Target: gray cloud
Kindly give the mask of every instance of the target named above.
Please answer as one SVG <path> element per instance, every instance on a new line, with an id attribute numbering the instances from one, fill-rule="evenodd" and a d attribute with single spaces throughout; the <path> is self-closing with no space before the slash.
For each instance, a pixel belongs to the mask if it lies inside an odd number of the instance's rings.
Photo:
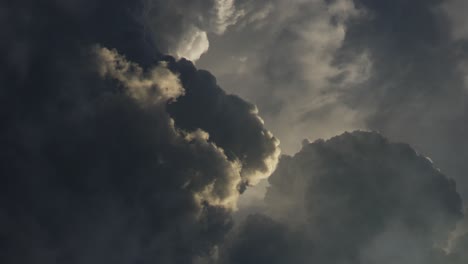
<path id="1" fill-rule="evenodd" d="M 207 131 L 214 142 L 225 150 L 228 157 L 239 161 L 242 166 L 241 176 L 245 185 L 255 185 L 259 180 L 269 176 L 276 165 L 279 154 L 278 141 L 270 132 L 263 127 L 263 120 L 259 117 L 255 106 L 234 95 L 227 95 L 216 83 L 216 79 L 208 71 L 196 70 L 191 62 L 183 60 L 172 64 L 175 70 L 181 72 L 181 80 L 186 90 L 186 94 L 169 107 L 169 112 L 175 119 L 176 124 L 182 128 L 190 131 L 199 128 Z M 222 121 L 226 126 L 219 126 L 218 122 Z"/>
<path id="2" fill-rule="evenodd" d="M 377 1 L 357 1 L 373 15 L 366 20 L 349 26 L 347 36 L 342 48 L 342 54 L 354 53 L 366 48 L 374 65 L 372 77 L 364 84 L 345 97 L 345 102 L 353 106 L 367 108 L 370 114 L 365 122 L 368 128 L 381 131 L 393 139 L 411 143 L 416 148 L 430 156 L 443 172 L 457 180 L 461 192 L 465 197 L 467 189 L 464 161 L 468 150 L 464 134 L 467 128 L 464 124 L 467 117 L 466 101 L 467 97 L 463 72 L 460 67 L 466 59 L 466 50 L 462 41 L 454 41 L 451 35 L 452 24 L 446 22 L 448 19 L 441 10 L 441 1 L 396 1 L 391 5 Z"/>
<path id="3" fill-rule="evenodd" d="M 468 148 L 465 141 L 467 112 L 467 63 L 465 30 L 464 1 L 370 1 L 364 0 L 344 1 L 238 1 L 238 9 L 245 9 L 245 15 L 223 35 L 211 37 L 211 48 L 198 63 L 214 72 L 223 86 L 257 103 L 266 122 L 282 142 L 282 148 L 288 153 L 295 153 L 300 147 L 299 138 L 328 138 L 345 130 L 360 129 L 378 130 L 395 140 L 409 143 L 432 158 L 441 170 L 458 181 L 460 191 L 465 197 L 468 190 L 465 163 Z M 243 79 L 245 86 L 236 85 L 239 79 Z M 220 62 L 219 57 L 228 58 Z"/>
<path id="4" fill-rule="evenodd" d="M 295 231 L 283 224 L 274 220 L 267 216 L 258 214 L 254 214 L 247 217 L 245 221 L 236 230 L 226 242 L 223 253 L 220 258 L 220 263 L 242 263 L 246 264 L 255 263 L 270 263 L 274 264 L 289 263 L 309 263 L 314 260 L 313 255 L 315 253 L 314 247 L 309 240 L 298 231 Z"/>
<path id="5" fill-rule="evenodd" d="M 274 167 L 279 153 L 278 142 L 264 127 L 253 106 L 238 97 L 229 95 L 214 83 L 214 77 L 205 71 L 199 71 L 187 60 L 178 61 L 162 54 L 165 46 L 158 46 L 143 20 L 146 1 L 42 1 L 19 1 L 0 4 L 3 40 L 0 44 L 0 144 L 2 151 L 0 155 L 0 263 L 192 263 L 197 259 L 212 255 L 232 224 L 231 214 L 235 209 L 240 190 L 269 174 Z M 229 131 L 230 137 L 222 137 Z M 187 111 L 193 107 L 198 111 Z"/>
<path id="6" fill-rule="evenodd" d="M 433 255 L 438 253 L 443 260 L 449 258 L 441 251 L 457 221 L 462 217 L 460 197 L 456 191 L 454 181 L 445 176 L 426 158 L 416 152 L 408 144 L 392 143 L 379 134 L 372 132 L 354 132 L 343 134 L 326 141 L 320 140 L 304 145 L 301 151 L 293 156 L 283 156 L 274 174 L 269 178 L 270 186 L 265 198 L 266 202 L 265 216 L 252 216 L 246 220 L 227 247 L 226 258 L 232 263 L 248 263 L 258 259 L 264 261 L 259 263 L 284 263 L 290 260 L 294 263 L 422 263 L 430 263 Z"/>
<path id="7" fill-rule="evenodd" d="M 245 11 L 245 15 L 222 36 L 212 36 L 210 51 L 199 60 L 198 64 L 213 71 L 226 89 L 240 94 L 257 103 L 267 124 L 281 140 L 283 148 L 287 153 L 294 153 L 300 147 L 297 139 L 309 137 L 317 138 L 333 136 L 346 130 L 364 127 L 362 114 L 342 103 L 339 99 L 343 91 L 366 80 L 369 74 L 371 62 L 365 52 L 357 55 L 341 65 L 334 65 L 334 57 L 342 45 L 346 35 L 347 22 L 359 19 L 366 14 L 356 8 L 352 1 L 340 0 L 329 3 L 323 1 L 240 1 L 237 8 Z M 238 79 L 243 79 L 244 86 L 236 85 Z M 227 57 L 219 62 L 218 57 Z"/>
<path id="8" fill-rule="evenodd" d="M 0 263 L 254 263 L 399 263 L 462 264 L 466 258 L 466 234 L 460 228 L 452 232 L 461 215 L 461 200 L 455 188 L 466 194 L 466 95 L 467 79 L 466 41 L 461 1 L 411 1 L 329 0 L 261 1 L 238 0 L 188 1 L 131 0 L 108 1 L 32 1 L 0 2 L 0 148 Z M 312 143 L 304 139 L 302 150 L 294 156 L 285 156 L 271 178 L 265 201 L 261 192 L 250 193 L 239 213 L 233 215 L 240 195 L 246 188 L 268 177 L 276 166 L 280 143 L 265 127 L 259 111 L 283 143 L 288 154 L 297 151 L 301 138 L 328 138 L 343 131 L 358 128 L 376 129 L 395 140 L 408 142 L 433 159 L 434 164 L 407 145 L 392 143 L 375 132 L 355 132 Z M 212 70 L 218 78 L 181 57 L 197 60 L 197 65 Z M 229 92 L 237 93 L 257 103 L 258 107 Z M 232 233 L 233 220 L 240 220 Z M 457 179 L 458 186 L 444 174 Z"/>

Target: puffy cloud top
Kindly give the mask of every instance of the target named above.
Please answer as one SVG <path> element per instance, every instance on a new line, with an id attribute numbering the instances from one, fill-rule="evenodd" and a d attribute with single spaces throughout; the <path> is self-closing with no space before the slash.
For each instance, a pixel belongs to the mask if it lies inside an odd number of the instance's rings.
<path id="1" fill-rule="evenodd" d="M 267 258 L 263 263 L 285 263 L 275 261 L 279 258 L 292 259 L 294 263 L 416 263 L 428 263 L 432 255 L 443 247 L 456 223 L 461 217 L 461 200 L 456 190 L 454 181 L 446 177 L 425 157 L 419 154 L 407 144 L 392 143 L 377 133 L 356 131 L 351 133 L 346 133 L 326 141 L 320 140 L 310 143 L 305 142 L 302 150 L 293 156 L 283 156 L 277 169 L 269 179 L 271 185 L 265 198 L 267 205 L 266 216 L 251 216 L 240 228 L 234 239 L 227 246 L 227 258 L 233 263 L 249 263 L 250 259 Z M 243 244 L 252 241 L 265 241 L 249 248 Z"/>

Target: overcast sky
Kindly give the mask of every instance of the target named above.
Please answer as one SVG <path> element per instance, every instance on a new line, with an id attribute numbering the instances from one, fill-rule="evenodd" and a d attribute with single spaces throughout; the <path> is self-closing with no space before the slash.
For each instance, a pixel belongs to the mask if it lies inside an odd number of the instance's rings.
<path id="1" fill-rule="evenodd" d="M 464 0 L 245 0 L 43 0 L 0 0 L 0 262 L 7 264 L 53 263 L 82 264 L 144 264 L 148 263 L 241 264 L 257 263 L 388 264 L 459 264 L 468 262 L 467 221 L 464 215 L 468 194 L 468 2 Z"/>

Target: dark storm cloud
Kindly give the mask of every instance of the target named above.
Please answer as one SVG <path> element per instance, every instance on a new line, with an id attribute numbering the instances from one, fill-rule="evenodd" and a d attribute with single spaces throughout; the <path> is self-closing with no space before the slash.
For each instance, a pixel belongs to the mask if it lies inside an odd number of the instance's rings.
<path id="1" fill-rule="evenodd" d="M 406 263 L 410 264 L 429 263 L 434 254 L 440 254 L 441 259 L 447 257 L 436 247 L 443 247 L 456 223 L 461 217 L 461 200 L 455 189 L 455 183 L 437 170 L 429 160 L 417 153 L 408 144 L 392 143 L 379 134 L 372 132 L 354 132 L 343 134 L 326 141 L 320 140 L 304 145 L 301 151 L 293 156 L 282 156 L 278 168 L 269 179 L 271 186 L 268 190 L 266 198 L 268 216 L 253 216 L 247 219 L 226 247 L 228 263 L 249 263 L 256 259 L 261 259 L 265 263 L 287 263 L 285 256 L 291 257 L 293 263 Z"/>
<path id="2" fill-rule="evenodd" d="M 192 263 L 196 257 L 210 256 L 231 226 L 231 213 L 235 207 L 240 188 L 260 177 L 265 177 L 275 165 L 278 152 L 277 141 L 264 127 L 253 106 L 238 97 L 228 95 L 217 86 L 209 72 L 196 70 L 189 61 L 177 61 L 161 54 L 145 20 L 147 1 L 5 1 L 0 3 L 2 40 L 0 44 L 0 145 L 2 150 L 0 156 L 0 263 Z M 167 110 L 167 103 L 171 109 L 171 115 Z"/>
<path id="3" fill-rule="evenodd" d="M 80 81 L 80 85 L 99 89 L 92 95 L 80 94 L 83 98 L 60 98 L 60 94 L 47 94 L 47 104 L 29 109 L 30 105 L 24 105 L 21 116 L 7 124 L 2 132 L 3 141 L 1 206 L 2 216 L 2 263 L 100 263 L 105 262 L 122 263 L 158 261 L 164 263 L 188 263 L 193 255 L 208 254 L 210 249 L 229 227 L 229 208 L 217 205 L 216 199 L 226 199 L 234 193 L 228 189 L 231 181 L 236 182 L 236 169 L 226 158 L 221 151 L 196 134 L 185 135 L 177 131 L 164 109 L 165 101 L 147 106 L 117 90 L 114 84 L 97 79 Z M 87 78 L 83 68 L 67 68 L 57 73 L 72 71 L 75 78 Z M 205 189 L 212 184 L 214 190 L 205 193 Z M 61 88 L 66 89 L 65 84 L 61 83 Z"/>
<path id="4" fill-rule="evenodd" d="M 0 232 L 0 263 L 306 263 L 461 264 L 466 258 L 466 234 L 455 234 L 446 246 L 445 242 L 461 215 L 461 202 L 453 181 L 443 175 L 464 179 L 466 116 L 464 32 L 446 13 L 454 10 L 438 1 L 299 0 L 295 1 L 189 1 L 185 0 L 7 1 L 0 2 Z M 302 150 L 294 156 L 285 156 L 270 181 L 265 204 L 255 205 L 237 216 L 261 210 L 241 223 L 230 233 L 233 212 L 241 191 L 268 176 L 275 167 L 279 152 L 277 140 L 266 130 L 255 106 L 222 90 L 214 76 L 184 59 L 179 60 L 165 54 L 196 59 L 208 48 L 209 40 L 214 40 L 213 51 L 198 63 L 210 66 L 221 74 L 221 83 L 256 100 L 292 151 L 298 138 L 327 136 L 351 127 L 376 127 L 393 138 L 410 141 L 442 167 L 441 171 L 406 144 L 391 143 L 377 133 L 351 132 L 326 141 L 304 142 Z"/>
<path id="5" fill-rule="evenodd" d="M 238 159 L 242 165 L 242 177 L 245 184 L 255 184 L 261 179 L 270 174 L 275 167 L 279 152 L 277 139 L 263 127 L 263 122 L 259 117 L 255 106 L 234 95 L 228 95 L 217 85 L 216 80 L 209 72 L 201 70 L 197 71 L 191 62 L 184 60 L 173 64 L 181 76 L 181 80 L 186 90 L 186 94 L 175 103 L 169 106 L 169 113 L 174 116 L 177 125 L 184 129 L 191 131 L 195 129 L 200 128 L 208 132 L 212 140 L 226 151 L 226 155 L 232 159 Z M 223 122 L 226 126 L 220 126 L 217 122 Z"/>

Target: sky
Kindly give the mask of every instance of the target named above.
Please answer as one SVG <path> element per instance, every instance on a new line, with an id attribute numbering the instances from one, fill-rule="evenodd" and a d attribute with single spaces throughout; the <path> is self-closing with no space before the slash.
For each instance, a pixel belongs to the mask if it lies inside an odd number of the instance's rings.
<path id="1" fill-rule="evenodd" d="M 460 264 L 468 262 L 468 220 L 465 216 L 468 199 L 468 53 L 468 2 L 461 0 L 101 0 L 0 0 L 0 264 L 149 264 L 291 264 Z"/>

